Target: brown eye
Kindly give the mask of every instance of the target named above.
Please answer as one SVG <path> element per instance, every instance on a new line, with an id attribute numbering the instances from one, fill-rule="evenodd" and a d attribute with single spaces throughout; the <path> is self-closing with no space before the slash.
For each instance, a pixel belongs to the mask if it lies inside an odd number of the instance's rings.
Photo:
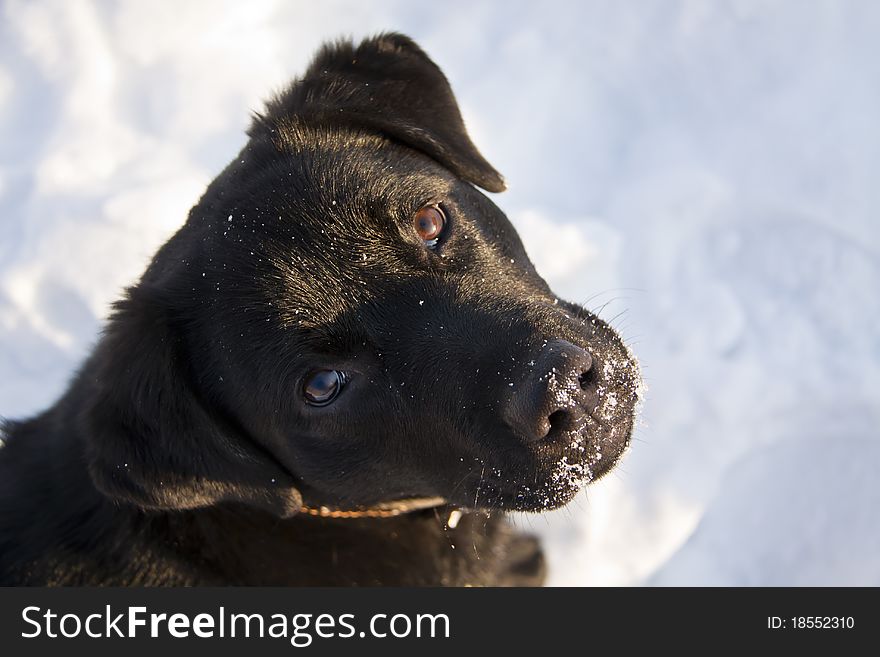
<path id="1" fill-rule="evenodd" d="M 303 392 L 306 402 L 311 405 L 316 406 L 325 406 L 332 402 L 339 394 L 345 381 L 345 377 L 343 373 L 335 370 L 321 370 L 311 374 L 305 381 Z"/>
<path id="2" fill-rule="evenodd" d="M 416 231 L 421 239 L 429 246 L 434 246 L 439 237 L 442 233 L 445 226 L 446 220 L 445 215 L 441 209 L 434 205 L 429 205 L 423 207 L 415 213 L 413 221 Z"/>

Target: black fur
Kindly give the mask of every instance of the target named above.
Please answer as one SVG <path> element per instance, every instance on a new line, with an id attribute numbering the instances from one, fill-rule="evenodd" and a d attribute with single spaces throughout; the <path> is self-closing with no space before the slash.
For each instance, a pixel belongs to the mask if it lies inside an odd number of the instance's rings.
<path id="1" fill-rule="evenodd" d="M 179 232 L 161 248 L 139 283 L 119 302 L 98 346 L 55 406 L 32 420 L 7 424 L 0 454 L 0 583 L 154 585 L 225 584 L 453 585 L 538 584 L 544 576 L 538 542 L 511 530 L 503 510 L 537 511 L 566 504 L 582 485 L 611 468 L 629 441 L 638 381 L 637 365 L 611 329 L 583 308 L 557 299 L 535 271 L 510 223 L 495 205 L 471 185 L 499 192 L 505 183 L 470 142 L 448 83 L 437 67 L 408 37 L 388 33 L 361 43 L 325 46 L 305 75 L 256 116 L 243 151 L 211 184 Z M 359 509 L 402 498 L 442 496 L 449 504 L 392 518 L 328 519 L 301 513 L 301 506 Z M 335 403 L 318 409 L 303 403 L 303 381 L 315 369 L 345 370 L 349 379 Z M 450 222 L 437 248 L 427 248 L 413 229 L 412 215 L 427 203 L 441 206 Z M 454 508 L 467 509 L 456 528 L 445 525 Z"/>

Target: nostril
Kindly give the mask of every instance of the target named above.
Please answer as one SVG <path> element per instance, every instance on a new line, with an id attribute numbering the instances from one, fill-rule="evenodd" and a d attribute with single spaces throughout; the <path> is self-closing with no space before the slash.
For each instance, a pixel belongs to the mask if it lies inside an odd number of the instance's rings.
<path id="1" fill-rule="evenodd" d="M 590 388 L 595 383 L 596 379 L 595 373 L 593 369 L 588 370 L 583 372 L 578 376 L 578 381 L 579 385 L 582 390 L 586 390 Z"/>
<path id="2" fill-rule="evenodd" d="M 557 428 L 565 423 L 566 415 L 566 411 L 561 409 L 555 411 L 548 416 L 549 428 L 548 434 Z"/>
<path id="3" fill-rule="evenodd" d="M 538 440 L 554 439 L 564 433 L 571 430 L 582 413 L 577 405 L 573 405 L 569 407 L 557 409 L 548 415 L 546 422 L 548 429 Z"/>
<path id="4" fill-rule="evenodd" d="M 569 425 L 569 415 L 566 410 L 560 409 L 551 413 L 540 423 L 538 428 L 532 435 L 528 437 L 527 442 L 535 442 L 553 438 L 562 432 L 566 431 Z"/>

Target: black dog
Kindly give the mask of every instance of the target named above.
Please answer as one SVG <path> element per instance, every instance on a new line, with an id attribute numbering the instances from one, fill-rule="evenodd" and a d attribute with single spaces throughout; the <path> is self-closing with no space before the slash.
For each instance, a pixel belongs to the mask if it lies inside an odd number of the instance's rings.
<path id="1" fill-rule="evenodd" d="M 354 46 L 346 42 L 324 48 L 306 73 L 254 119 L 244 151 L 214 180 L 179 232 L 162 247 L 138 284 L 120 301 L 100 343 L 57 405 L 32 420 L 7 424 L 0 456 L 0 584 L 154 585 L 225 584 L 455 585 L 540 584 L 544 561 L 536 540 L 514 533 L 501 510 L 538 511 L 560 506 L 613 466 L 629 442 L 639 379 L 637 366 L 614 331 L 582 307 L 557 299 L 533 268 L 510 222 L 474 185 L 498 193 L 505 183 L 470 142 L 445 76 L 410 39 L 389 33 Z"/>

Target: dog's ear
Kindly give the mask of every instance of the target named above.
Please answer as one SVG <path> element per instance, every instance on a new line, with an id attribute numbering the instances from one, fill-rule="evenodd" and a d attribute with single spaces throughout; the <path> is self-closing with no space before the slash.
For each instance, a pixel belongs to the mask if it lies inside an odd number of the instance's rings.
<path id="1" fill-rule="evenodd" d="M 411 39 L 400 34 L 388 33 L 363 41 L 356 49 L 350 41 L 325 46 L 316 57 L 304 76 L 267 105 L 265 115 L 257 116 L 249 134 L 254 136 L 267 127 L 271 130 L 291 116 L 322 124 L 341 125 L 378 132 L 429 155 L 461 178 L 492 192 L 505 190 L 504 179 L 482 156 L 469 138 L 453 93 L 443 73 Z"/>
<path id="2" fill-rule="evenodd" d="M 194 385 L 189 358 L 167 312 L 149 299 L 144 287 L 130 289 L 128 298 L 118 304 L 102 341 L 80 376 L 90 392 L 78 418 L 80 430 L 85 434 L 89 472 L 97 488 L 112 499 L 147 509 L 176 510 L 204 507 L 228 500 L 257 506 L 284 518 L 299 512 L 302 500 L 291 476 L 267 452 L 243 434 L 228 417 L 201 398 Z"/>

